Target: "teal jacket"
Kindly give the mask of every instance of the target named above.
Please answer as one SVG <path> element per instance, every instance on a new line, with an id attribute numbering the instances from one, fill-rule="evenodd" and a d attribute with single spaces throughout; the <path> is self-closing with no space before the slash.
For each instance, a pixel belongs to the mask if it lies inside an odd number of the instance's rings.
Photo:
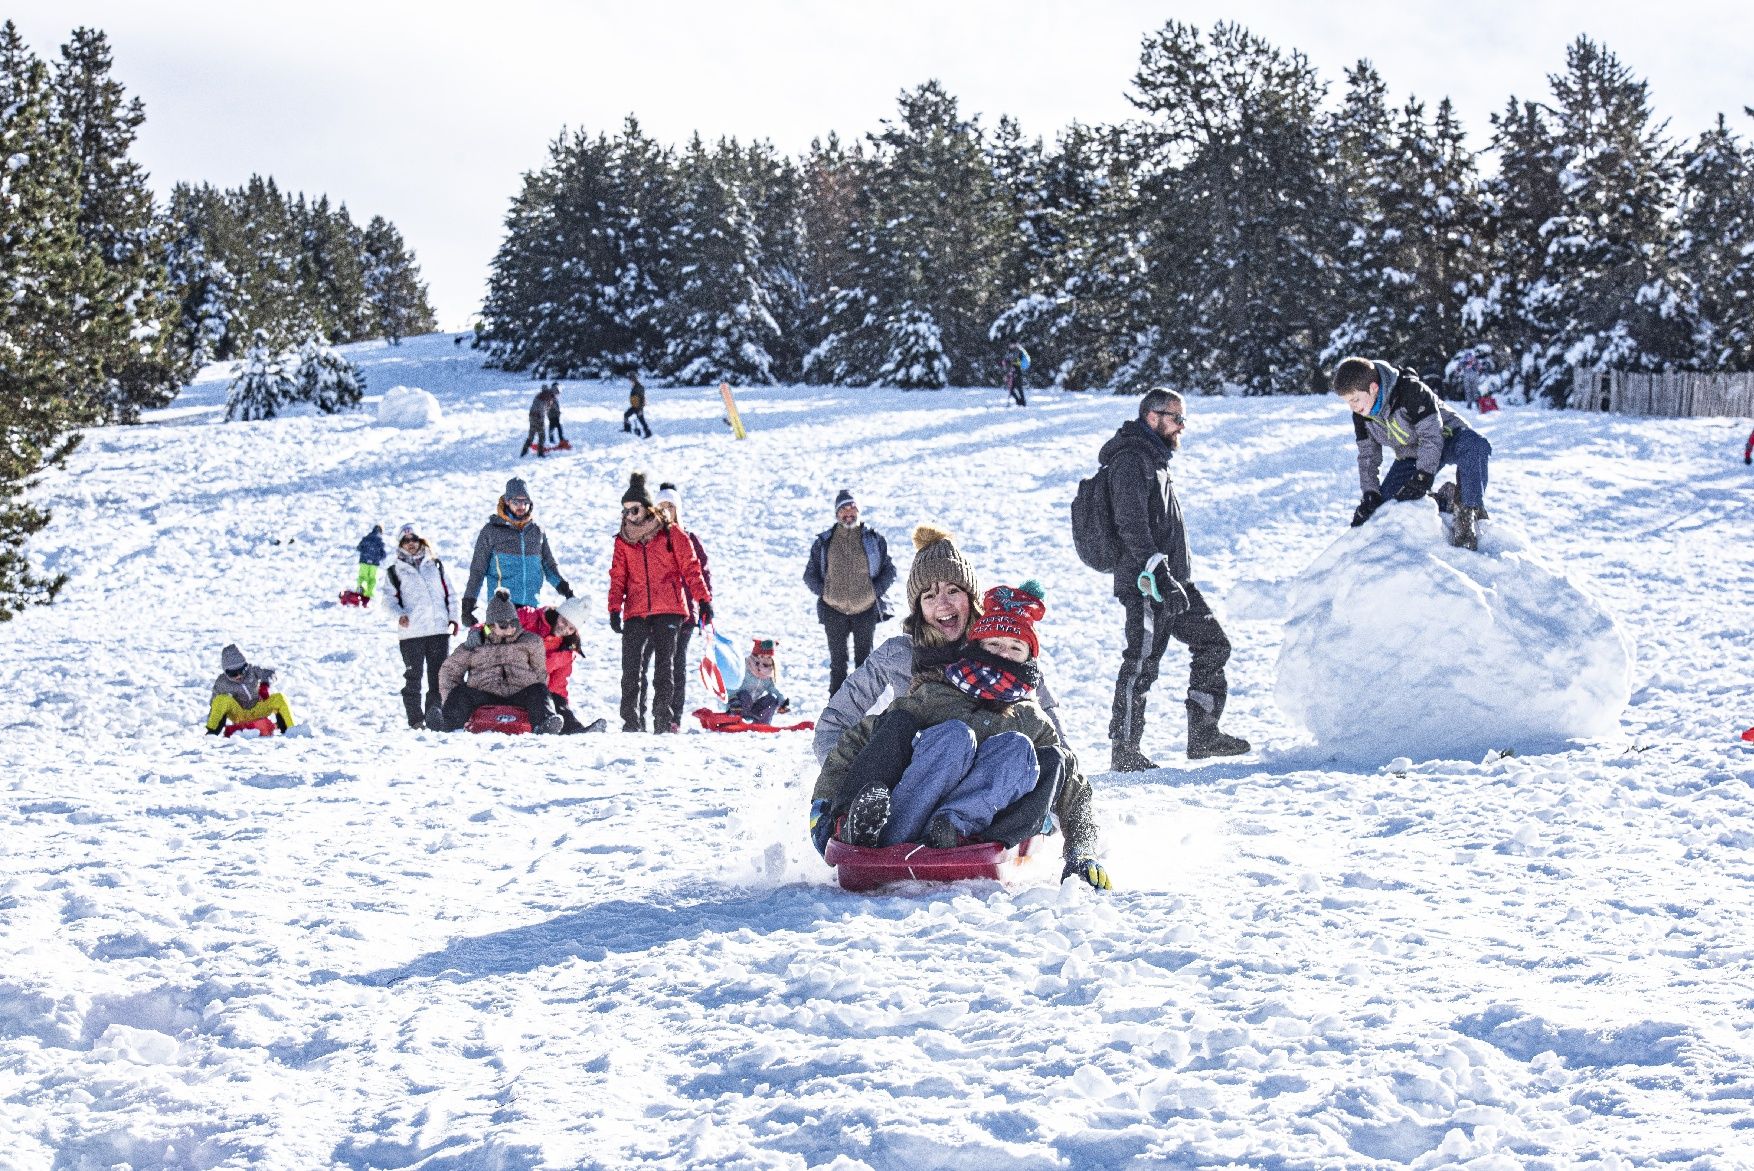
<path id="1" fill-rule="evenodd" d="M 468 580 L 463 596 L 466 603 L 473 603 L 480 595 L 483 583 L 490 598 L 500 587 L 507 590 L 513 603 L 518 606 L 536 606 L 544 580 L 565 597 L 572 593 L 558 570 L 545 535 L 533 518 L 517 526 L 507 515 L 502 498 L 497 512 L 482 528 L 475 543 Z"/>

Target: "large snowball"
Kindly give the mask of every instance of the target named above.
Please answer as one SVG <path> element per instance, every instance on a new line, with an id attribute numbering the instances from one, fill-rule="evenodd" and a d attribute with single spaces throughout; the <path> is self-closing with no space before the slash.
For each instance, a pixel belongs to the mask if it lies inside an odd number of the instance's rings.
<path id="1" fill-rule="evenodd" d="M 426 390 L 398 385 L 386 391 L 378 408 L 377 425 L 413 429 L 427 428 L 438 424 L 442 418 L 442 409 L 436 398 Z"/>
<path id="2" fill-rule="evenodd" d="M 1285 713 L 1306 726 L 1322 746 L 1354 759 L 1477 757 L 1490 748 L 1529 749 L 1613 733 L 1630 696 L 1633 647 L 1615 619 L 1564 573 L 1533 556 L 1522 537 L 1495 521 L 1484 522 L 1478 553 L 1448 546 L 1443 524 L 1431 505 L 1390 503 L 1366 525 L 1339 537 L 1295 582 L 1277 669 L 1276 700 Z"/>

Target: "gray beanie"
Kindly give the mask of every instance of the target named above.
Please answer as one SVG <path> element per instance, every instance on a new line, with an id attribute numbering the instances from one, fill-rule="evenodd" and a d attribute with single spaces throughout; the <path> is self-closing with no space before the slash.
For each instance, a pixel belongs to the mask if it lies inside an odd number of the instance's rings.
<path id="1" fill-rule="evenodd" d="M 837 494 L 834 501 L 833 512 L 837 519 L 840 510 L 845 506 L 850 504 L 857 507 L 857 502 L 850 489 L 843 488 Z"/>
<path id="2" fill-rule="evenodd" d="M 517 610 L 505 589 L 498 589 L 488 603 L 485 612 L 485 619 L 488 624 L 494 626 L 514 626 L 519 624 Z"/>
<path id="3" fill-rule="evenodd" d="M 247 667 L 247 661 L 244 655 L 236 644 L 228 644 L 223 648 L 221 656 L 221 664 L 222 670 L 228 672 L 236 670 L 241 670 Z"/>
<path id="4" fill-rule="evenodd" d="M 531 499 L 525 483 L 521 477 L 512 477 L 506 483 L 504 497 L 508 501 L 521 498 L 527 500 Z"/>

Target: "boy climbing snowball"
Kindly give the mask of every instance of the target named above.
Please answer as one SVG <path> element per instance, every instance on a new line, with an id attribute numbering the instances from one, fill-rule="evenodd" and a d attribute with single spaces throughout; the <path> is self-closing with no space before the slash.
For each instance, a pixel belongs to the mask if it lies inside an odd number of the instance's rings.
<path id="1" fill-rule="evenodd" d="M 1364 525 L 1388 497 L 1400 501 L 1420 501 L 1430 492 L 1436 475 L 1445 465 L 1457 467 L 1457 492 L 1453 504 L 1452 545 L 1477 550 L 1477 522 L 1486 516 L 1483 500 L 1492 445 L 1438 399 L 1411 369 L 1399 369 L 1386 362 L 1350 356 L 1339 363 L 1332 376 L 1332 389 L 1352 410 L 1362 497 L 1351 519 L 1352 528 Z M 1379 476 L 1384 447 L 1394 451 L 1395 458 L 1386 475 Z M 1446 497 L 1439 492 L 1440 509 L 1445 510 Z"/>

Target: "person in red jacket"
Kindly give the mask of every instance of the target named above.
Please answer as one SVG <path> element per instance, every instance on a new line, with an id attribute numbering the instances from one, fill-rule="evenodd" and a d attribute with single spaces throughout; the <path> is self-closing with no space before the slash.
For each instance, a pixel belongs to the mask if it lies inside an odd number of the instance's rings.
<path id="1" fill-rule="evenodd" d="M 654 509 L 667 524 L 686 534 L 701 568 L 702 576 L 709 593 L 713 590 L 713 579 L 708 557 L 696 531 L 682 528 L 679 514 L 680 492 L 675 483 L 663 482 L 655 495 Z M 689 676 L 688 663 L 688 649 L 693 631 L 702 622 L 698 613 L 691 611 L 688 619 L 679 626 L 675 654 L 675 683 L 672 706 L 668 714 L 668 723 L 678 727 L 686 702 L 686 689 Z M 648 645 L 644 679 L 651 674 L 652 648 Z M 645 709 L 645 691 L 642 685 L 640 709 Z"/>
<path id="2" fill-rule="evenodd" d="M 544 646 L 548 688 L 556 713 L 562 717 L 562 734 L 573 734 L 605 731 L 606 721 L 600 718 L 587 725 L 581 723 L 569 704 L 568 687 L 575 657 L 579 649 L 580 626 L 586 616 L 586 602 L 574 597 L 556 608 L 522 608 L 517 611 L 522 628 L 540 636 Z"/>
<path id="3" fill-rule="evenodd" d="M 1745 448 L 1744 457 L 1745 465 L 1754 465 L 1754 431 L 1751 431 Z"/>
<path id="4" fill-rule="evenodd" d="M 645 731 L 641 694 L 648 647 L 653 659 L 652 699 L 653 731 L 660 733 L 679 731 L 669 714 L 680 706 L 675 667 L 675 650 L 679 628 L 689 620 L 692 599 L 702 622 L 712 622 L 711 595 L 689 536 L 654 511 L 644 473 L 634 472 L 622 499 L 622 522 L 614 543 L 608 599 L 610 628 L 622 636 L 621 714 L 624 732 Z"/>

